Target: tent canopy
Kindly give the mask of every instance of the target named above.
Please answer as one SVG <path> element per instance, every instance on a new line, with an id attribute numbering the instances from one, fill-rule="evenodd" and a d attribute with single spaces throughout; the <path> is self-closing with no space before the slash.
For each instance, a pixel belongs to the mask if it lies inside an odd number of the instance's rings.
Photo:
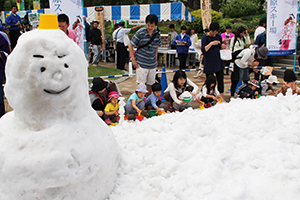
<path id="1" fill-rule="evenodd" d="M 150 4 L 131 5 L 109 6 L 104 6 L 104 19 L 108 21 L 115 20 L 145 20 L 146 16 L 150 14 L 157 14 L 159 21 L 172 20 L 182 20 L 192 22 L 194 21 L 194 18 L 182 2 L 178 3 L 172 3 Z M 83 11 L 83 15 L 87 16 L 87 21 L 90 22 L 96 19 L 95 7 L 84 7 Z M 46 9 L 32 10 L 23 11 L 19 11 L 18 14 L 22 14 L 19 12 L 38 13 L 42 14 L 45 13 L 50 13 L 50 8 Z M 4 22 L 6 17 L 11 11 L 3 11 L 1 18 Z"/>

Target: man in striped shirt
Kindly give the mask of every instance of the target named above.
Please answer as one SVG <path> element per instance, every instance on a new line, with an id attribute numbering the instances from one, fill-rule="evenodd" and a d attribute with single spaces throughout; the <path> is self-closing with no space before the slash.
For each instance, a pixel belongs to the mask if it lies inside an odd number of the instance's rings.
<path id="1" fill-rule="evenodd" d="M 156 27 L 158 23 L 158 19 L 156 15 L 151 14 L 146 17 L 146 26 L 137 31 L 133 37 L 128 47 L 132 58 L 132 63 L 136 70 L 136 83 L 142 83 L 147 85 L 147 89 L 150 95 L 152 90 L 151 87 L 155 82 L 156 69 L 157 65 L 158 52 L 158 48 L 161 44 L 160 34 Z M 133 47 L 138 47 L 134 55 Z"/>

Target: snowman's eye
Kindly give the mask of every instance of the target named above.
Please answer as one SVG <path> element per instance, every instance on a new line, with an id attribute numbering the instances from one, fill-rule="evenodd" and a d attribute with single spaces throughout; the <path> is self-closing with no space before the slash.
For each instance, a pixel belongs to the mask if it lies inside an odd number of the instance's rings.
<path id="1" fill-rule="evenodd" d="M 44 56 L 42 55 L 33 55 L 33 57 L 40 58 L 44 58 Z"/>
<path id="2" fill-rule="evenodd" d="M 67 55 L 60 55 L 62 56 L 58 56 L 58 58 L 62 58 L 66 56 Z"/>
<path id="3" fill-rule="evenodd" d="M 40 70 L 42 72 L 43 72 L 47 69 L 45 67 L 41 67 Z"/>
<path id="4" fill-rule="evenodd" d="M 66 68 L 68 68 L 70 67 L 66 64 L 64 64 L 65 69 Z"/>

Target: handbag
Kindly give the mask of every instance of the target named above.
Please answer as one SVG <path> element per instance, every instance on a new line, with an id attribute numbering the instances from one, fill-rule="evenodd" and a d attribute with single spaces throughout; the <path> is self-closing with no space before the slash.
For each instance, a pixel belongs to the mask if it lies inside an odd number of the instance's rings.
<path id="1" fill-rule="evenodd" d="M 230 49 L 221 49 L 220 52 L 220 56 L 221 60 L 232 60 L 232 54 Z"/>

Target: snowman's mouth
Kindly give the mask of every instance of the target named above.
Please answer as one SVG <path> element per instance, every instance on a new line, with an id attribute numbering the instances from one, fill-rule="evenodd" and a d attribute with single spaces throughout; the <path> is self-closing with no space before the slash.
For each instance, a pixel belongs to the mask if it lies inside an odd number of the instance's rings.
<path id="1" fill-rule="evenodd" d="M 60 94 L 64 92 L 65 91 L 71 87 L 69 86 L 64 89 L 60 91 L 50 90 L 48 90 L 44 89 L 45 92 L 51 94 Z"/>

